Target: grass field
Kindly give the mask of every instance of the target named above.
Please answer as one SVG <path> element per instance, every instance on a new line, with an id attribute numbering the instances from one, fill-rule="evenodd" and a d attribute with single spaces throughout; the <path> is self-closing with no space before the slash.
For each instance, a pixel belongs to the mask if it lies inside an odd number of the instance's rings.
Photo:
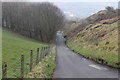
<path id="1" fill-rule="evenodd" d="M 81 31 L 73 37 L 69 39 L 68 39 L 67 43 L 68 47 L 69 47 L 75 52 L 85 57 L 93 60 L 99 63 L 104 64 L 109 66 L 118 68 L 120 67 L 120 63 L 118 59 L 118 29 L 117 22 L 116 22 L 112 24 L 92 24 L 92 26 L 90 27 L 85 28 L 83 31 Z"/>
<path id="2" fill-rule="evenodd" d="M 20 77 L 20 58 L 22 53 L 25 57 L 25 64 L 26 62 L 26 65 L 29 60 L 30 50 L 34 50 L 34 53 L 32 54 L 37 54 L 35 53 L 37 49 L 37 48 L 41 48 L 43 46 L 48 46 L 48 44 L 44 44 L 39 42 L 25 37 L 15 33 L 7 30 L 5 29 L 3 29 L 2 32 L 2 60 L 3 62 L 7 62 L 8 68 L 7 73 L 7 77 L 10 78 Z M 28 70 L 29 65 L 26 67 L 25 66 L 26 73 Z M 34 58 L 37 56 L 32 57 Z"/>

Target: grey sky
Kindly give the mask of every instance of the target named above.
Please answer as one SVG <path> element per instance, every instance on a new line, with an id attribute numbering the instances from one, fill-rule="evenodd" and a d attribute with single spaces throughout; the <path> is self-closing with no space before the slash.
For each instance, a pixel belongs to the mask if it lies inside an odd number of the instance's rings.
<path id="1" fill-rule="evenodd" d="M 120 0 L 30 0 L 28 1 L 35 2 L 45 2 L 43 1 L 48 2 L 118 2 Z"/>
<path id="2" fill-rule="evenodd" d="M 54 2 L 55 6 L 56 5 L 68 16 L 80 18 L 84 18 L 89 16 L 101 10 L 104 10 L 106 8 L 104 7 L 111 6 L 115 8 L 118 8 L 118 3 L 116 2 L 70 2 L 72 3 L 64 2 Z"/>
<path id="3" fill-rule="evenodd" d="M 13 2 L 11 1 L 19 2 L 23 1 L 34 2 L 51 2 L 58 6 L 67 16 L 76 17 L 80 18 L 84 18 L 89 16 L 101 10 L 104 10 L 106 6 L 113 6 L 115 8 L 119 7 L 118 6 L 118 4 L 119 0 L 1 0 L 3 1 L 7 1 L 11 2 L 9 1 Z"/>
<path id="4" fill-rule="evenodd" d="M 28 1 L 33 2 L 118 2 L 120 0 L 0 0 L 0 1 L 5 2 L 16 2 L 27 1 L 30 2 Z"/>

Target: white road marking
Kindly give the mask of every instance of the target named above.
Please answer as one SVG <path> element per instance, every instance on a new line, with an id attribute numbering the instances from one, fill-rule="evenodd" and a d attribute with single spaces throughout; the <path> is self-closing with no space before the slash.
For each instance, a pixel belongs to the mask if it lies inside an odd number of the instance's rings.
<path id="1" fill-rule="evenodd" d="M 89 66 L 99 70 L 102 70 L 99 66 L 95 65 L 89 65 Z"/>
<path id="2" fill-rule="evenodd" d="M 107 68 L 96 66 L 98 65 L 89 65 L 89 66 L 99 70 L 107 70 Z"/>

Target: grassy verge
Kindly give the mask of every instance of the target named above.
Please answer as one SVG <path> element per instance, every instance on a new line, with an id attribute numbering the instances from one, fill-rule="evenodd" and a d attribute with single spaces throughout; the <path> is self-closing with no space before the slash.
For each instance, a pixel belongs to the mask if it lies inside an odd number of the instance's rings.
<path id="1" fill-rule="evenodd" d="M 25 57 L 25 63 L 27 64 L 29 61 L 30 54 L 30 50 L 34 50 L 33 54 L 36 54 L 37 48 L 40 48 L 44 46 L 48 46 L 48 44 L 44 44 L 39 42 L 32 39 L 30 39 L 15 33 L 7 30 L 5 29 L 3 29 L 2 32 L 2 62 L 7 62 L 8 68 L 7 73 L 7 77 L 9 78 L 13 78 L 20 77 L 20 58 L 22 53 Z M 25 72 L 27 72 L 29 68 L 29 66 L 28 64 L 26 68 L 25 66 Z M 34 58 L 36 57 L 35 55 Z"/>
<path id="2" fill-rule="evenodd" d="M 111 53 L 104 51 L 99 50 L 95 48 L 87 48 L 87 46 L 85 46 L 85 43 L 78 44 L 80 45 L 74 43 L 72 40 L 68 40 L 67 43 L 68 47 L 72 49 L 71 50 L 85 57 L 93 60 L 99 63 L 104 64 L 105 64 L 112 67 L 119 68 L 120 66 L 120 65 L 116 64 L 119 63 L 118 60 L 118 54 Z"/>
<path id="3" fill-rule="evenodd" d="M 83 30 L 79 32 L 71 38 L 70 39 L 68 38 L 67 44 L 69 48 L 70 48 L 75 52 L 85 57 L 93 60 L 99 63 L 107 65 L 112 67 L 119 68 L 120 68 L 120 61 L 118 59 L 118 25 L 117 27 L 118 22 L 117 20 L 117 22 L 110 24 L 102 24 L 96 23 L 98 24 L 92 24 L 88 26 Z"/>
<path id="4" fill-rule="evenodd" d="M 29 72 L 26 76 L 26 78 L 52 78 L 53 77 L 53 73 L 55 68 L 55 60 L 56 52 L 55 47 L 53 47 L 51 53 L 42 60 L 42 62 L 39 62 L 39 64 L 33 68 L 32 72 Z"/>

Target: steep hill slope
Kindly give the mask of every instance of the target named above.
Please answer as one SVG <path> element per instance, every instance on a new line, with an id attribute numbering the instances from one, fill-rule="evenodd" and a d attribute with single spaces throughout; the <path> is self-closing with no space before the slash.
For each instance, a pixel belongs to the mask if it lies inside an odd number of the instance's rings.
<path id="1" fill-rule="evenodd" d="M 3 29 L 2 32 L 2 60 L 3 62 L 7 62 L 8 66 L 8 70 L 7 77 L 10 78 L 19 77 L 20 75 L 20 60 L 21 54 L 24 54 L 25 56 L 25 62 L 28 62 L 29 61 L 30 51 L 31 50 L 37 51 L 37 48 L 40 48 L 44 46 L 48 46 L 48 44 L 44 44 L 39 42 L 32 39 L 30 39 L 15 33 L 7 30 L 5 29 Z M 29 64 L 27 68 L 24 69 L 27 71 L 29 70 L 28 67 L 29 69 Z M 35 52 L 34 54 L 36 54 Z"/>
<path id="2" fill-rule="evenodd" d="M 77 53 L 79 53 L 79 54 L 84 56 L 85 57 L 89 58 L 97 62 L 108 65 L 113 67 L 117 67 L 117 69 L 120 65 L 120 62 L 118 60 L 118 24 L 119 20 L 116 22 L 114 22 L 110 24 L 106 24 L 100 23 L 91 24 L 87 26 L 82 30 L 74 34 L 74 36 L 68 39 L 67 43 L 70 48 Z"/>
<path id="3" fill-rule="evenodd" d="M 67 36 L 72 35 L 72 33 L 75 33 L 76 31 L 76 33 L 83 29 L 87 26 L 91 24 L 94 24 L 100 22 L 100 24 L 102 20 L 102 22 L 106 22 L 104 20 L 110 21 L 110 23 L 116 21 L 117 19 L 120 19 L 120 17 L 117 16 L 120 16 L 118 13 L 120 10 L 120 9 L 114 9 L 111 7 L 106 7 L 106 9 L 104 10 L 102 10 L 84 19 L 81 19 L 81 20 L 77 22 L 72 24 L 68 29 L 67 27 L 68 33 L 69 35 Z M 115 18 L 116 20 L 114 20 Z M 112 21 L 113 19 L 114 21 Z"/>

